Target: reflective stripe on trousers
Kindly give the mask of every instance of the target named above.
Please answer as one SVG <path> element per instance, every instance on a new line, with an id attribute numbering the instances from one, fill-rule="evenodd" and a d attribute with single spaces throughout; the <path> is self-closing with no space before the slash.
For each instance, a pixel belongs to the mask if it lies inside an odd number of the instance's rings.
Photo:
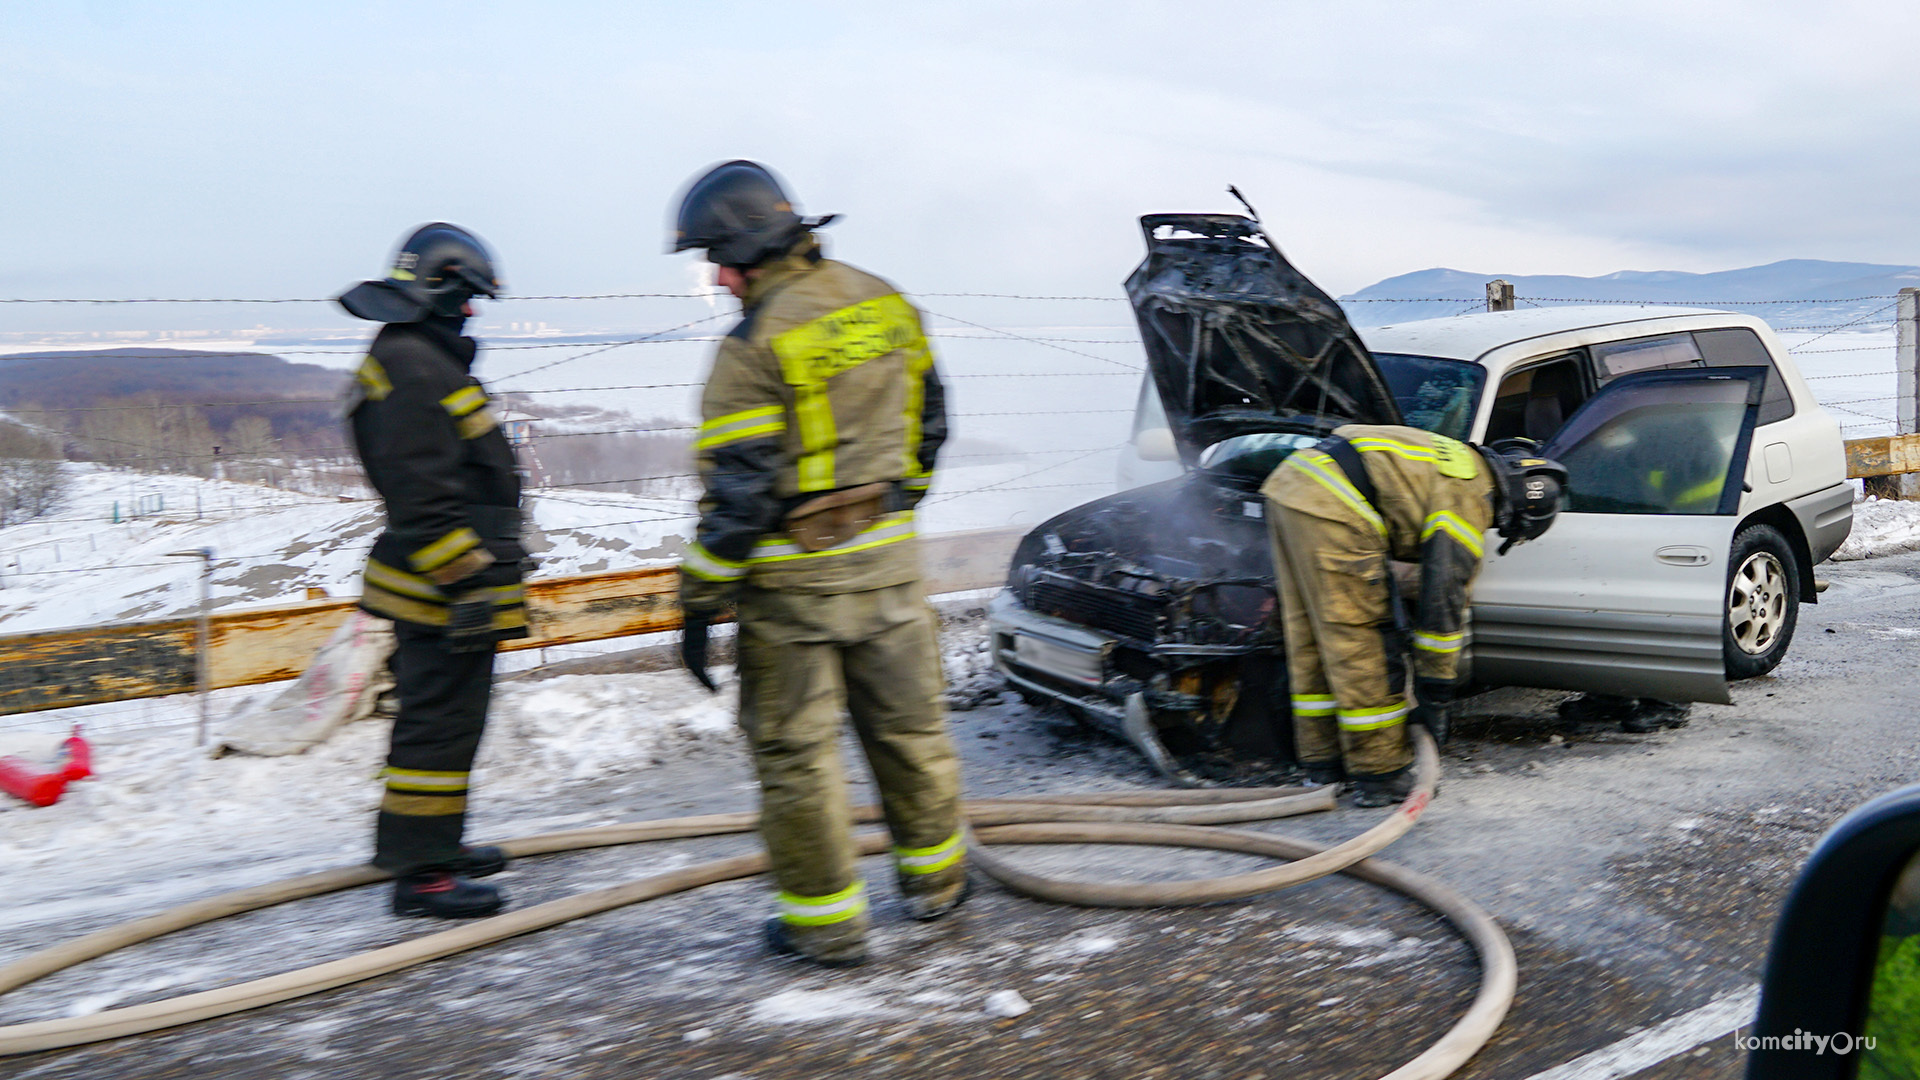
<path id="1" fill-rule="evenodd" d="M 858 916 L 868 908 L 864 881 L 858 879 L 844 890 L 824 896 L 809 897 L 785 891 L 777 893 L 776 905 L 778 916 L 784 922 L 799 926 L 822 926 L 843 922 Z"/>
<path id="2" fill-rule="evenodd" d="M 940 844 L 925 848 L 914 849 L 895 847 L 893 853 L 897 868 L 902 874 L 917 875 L 935 874 L 953 865 L 965 856 L 965 846 L 963 834 L 957 830 L 952 836 Z"/>

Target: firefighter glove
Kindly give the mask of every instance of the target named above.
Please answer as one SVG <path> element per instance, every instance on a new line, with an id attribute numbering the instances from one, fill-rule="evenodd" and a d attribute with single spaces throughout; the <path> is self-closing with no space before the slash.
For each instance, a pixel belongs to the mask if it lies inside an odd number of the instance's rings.
<path id="1" fill-rule="evenodd" d="M 717 686 L 707 672 L 709 629 L 710 623 L 708 617 L 689 612 L 683 614 L 683 630 L 680 653 L 683 666 L 710 692 L 717 692 Z"/>
<path id="2" fill-rule="evenodd" d="M 493 601 L 486 588 L 475 588 L 456 595 L 448 609 L 446 637 L 448 651 L 455 653 L 473 653 L 490 651 L 495 645 L 493 626 Z"/>
<path id="3" fill-rule="evenodd" d="M 1415 679 L 1415 694 L 1418 702 L 1412 713 L 1412 722 L 1425 726 L 1438 745 L 1444 747 L 1447 743 L 1450 731 L 1450 707 L 1454 694 L 1454 687 L 1451 681 L 1436 679 Z"/>

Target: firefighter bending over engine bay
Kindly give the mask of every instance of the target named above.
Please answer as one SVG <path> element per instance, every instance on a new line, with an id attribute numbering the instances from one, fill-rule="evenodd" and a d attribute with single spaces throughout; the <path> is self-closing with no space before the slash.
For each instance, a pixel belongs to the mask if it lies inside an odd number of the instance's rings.
<path id="1" fill-rule="evenodd" d="M 1316 446 L 1291 454 L 1262 485 L 1284 630 L 1297 758 L 1312 783 L 1351 782 L 1355 806 L 1390 806 L 1411 793 L 1413 753 L 1405 721 L 1422 724 L 1444 745 L 1472 585 L 1484 558 L 1483 537 L 1491 525 L 1506 539 L 1499 552 L 1545 533 L 1556 517 L 1567 472 L 1520 439 L 1485 449 L 1412 427 L 1346 425 Z M 1419 591 L 1408 627 L 1388 560 L 1418 561 Z M 1408 694 L 1407 652 L 1412 651 L 1412 698 Z"/>
<path id="2" fill-rule="evenodd" d="M 731 602 L 738 620 L 739 722 L 748 739 L 761 786 L 760 828 L 779 893 L 764 935 L 772 952 L 835 967 L 864 963 L 868 903 L 851 836 L 848 798 L 836 744 L 846 710 L 880 790 L 899 887 L 911 918 L 930 921 L 956 909 L 968 895 L 958 762 L 945 728 L 936 621 L 923 596 L 913 508 L 927 491 L 946 428 L 944 393 L 918 313 L 891 284 L 825 257 L 813 230 L 832 219 L 801 219 L 771 173 L 754 162 L 733 160 L 694 180 L 679 206 L 673 251 L 705 249 L 721 283 L 742 300 L 742 318 L 719 346 L 704 392 L 696 453 L 703 490 L 699 523 L 680 567 L 684 665 L 704 686 L 715 689 L 706 671 L 708 624 Z"/>

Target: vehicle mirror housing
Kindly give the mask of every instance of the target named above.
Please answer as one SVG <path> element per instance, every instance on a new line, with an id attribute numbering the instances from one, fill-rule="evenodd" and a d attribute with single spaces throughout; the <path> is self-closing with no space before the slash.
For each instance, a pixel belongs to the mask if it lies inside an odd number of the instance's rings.
<path id="1" fill-rule="evenodd" d="M 1748 1050 L 1747 1080 L 1848 1080 L 1873 1073 L 1861 1067 L 1863 1057 L 1880 1053 L 1903 1057 L 1911 1053 L 1912 1033 L 1920 1024 L 1909 989 L 1915 910 L 1913 863 L 1920 848 L 1920 784 L 1881 797 L 1853 811 L 1821 840 L 1796 880 L 1776 924 L 1766 966 L 1758 1015 L 1742 1046 Z M 1846 1037 L 1848 1052 L 1808 1053 L 1796 1038 L 1803 1033 Z"/>
<path id="2" fill-rule="evenodd" d="M 1172 461 L 1178 459 L 1178 449 L 1171 430 L 1164 427 L 1144 429 L 1136 434 L 1133 441 L 1136 451 L 1143 461 Z"/>

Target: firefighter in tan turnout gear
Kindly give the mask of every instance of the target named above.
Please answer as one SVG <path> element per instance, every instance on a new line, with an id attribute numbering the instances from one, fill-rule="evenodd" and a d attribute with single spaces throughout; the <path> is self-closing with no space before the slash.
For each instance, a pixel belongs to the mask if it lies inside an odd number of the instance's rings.
<path id="1" fill-rule="evenodd" d="M 396 914 L 462 918 L 492 914 L 505 902 L 497 888 L 469 880 L 505 869 L 501 848 L 463 846 L 469 775 L 486 719 L 496 643 L 528 634 L 521 584 L 525 554 L 520 542 L 520 480 L 513 451 L 488 408 L 488 396 L 470 371 L 478 346 L 461 332 L 474 295 L 494 297 L 499 289 L 490 257 L 478 239 L 455 225 L 425 225 L 404 242 L 386 279 L 361 283 L 338 299 L 353 316 L 384 323 L 350 385 L 347 423 L 370 482 L 383 499 L 387 521 L 366 562 L 360 607 L 395 622 L 394 670 L 399 708 L 384 776 L 386 790 L 377 819 L 374 865 L 397 877 L 392 906 Z"/>
<path id="2" fill-rule="evenodd" d="M 1263 484 L 1289 670 L 1296 756 L 1313 781 L 1351 781 L 1356 806 L 1380 806 L 1397 802 L 1410 794 L 1412 753 L 1406 722 L 1422 723 L 1442 744 L 1447 737 L 1446 711 L 1453 698 L 1470 594 L 1484 555 L 1484 533 L 1496 523 L 1508 546 L 1544 534 L 1557 513 L 1566 470 L 1538 456 L 1530 444 L 1483 449 L 1412 427 L 1347 425 L 1319 445 L 1290 455 Z M 1421 573 L 1410 619 L 1392 577 L 1389 560 L 1417 561 Z M 1408 694 L 1407 652 L 1412 652 L 1412 695 Z"/>
<path id="3" fill-rule="evenodd" d="M 888 282 L 823 256 L 813 229 L 831 219 L 800 219 L 773 175 L 755 163 L 734 160 L 696 178 L 680 204 L 673 250 L 705 249 L 724 283 L 743 303 L 743 318 L 720 345 L 704 391 L 696 452 L 703 488 L 699 522 L 680 569 L 684 663 L 711 690 L 706 670 L 707 625 L 729 603 L 737 610 L 741 725 L 749 740 L 761 787 L 760 828 L 779 893 L 765 936 L 772 951 L 836 967 L 864 962 L 869 899 L 856 863 L 846 789 L 836 745 L 844 712 L 849 715 L 879 788 L 899 887 L 909 916 L 926 921 L 945 915 L 964 902 L 968 890 L 956 755 L 946 734 L 936 624 L 923 596 L 913 508 L 927 490 L 946 427 L 943 390 L 916 310 Z"/>

